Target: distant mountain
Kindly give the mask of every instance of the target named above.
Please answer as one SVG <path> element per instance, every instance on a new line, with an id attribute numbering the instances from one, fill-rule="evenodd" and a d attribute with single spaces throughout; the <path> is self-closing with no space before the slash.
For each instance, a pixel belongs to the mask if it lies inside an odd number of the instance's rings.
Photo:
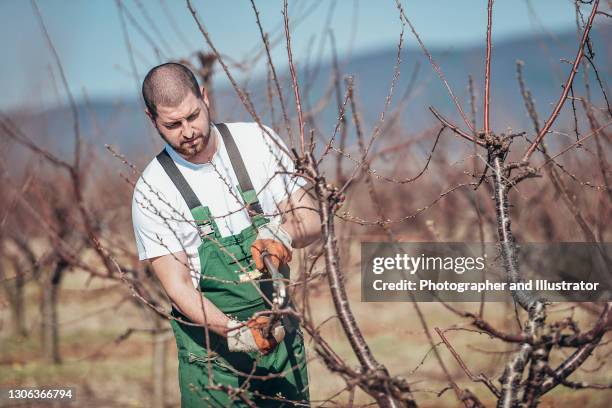
<path id="1" fill-rule="evenodd" d="M 562 85 L 570 71 L 570 64 L 561 60 L 573 61 L 577 50 L 578 40 L 574 32 L 557 35 L 554 39 L 538 36 L 532 36 L 494 43 L 491 72 L 492 94 L 492 121 L 495 131 L 505 131 L 507 127 L 530 131 L 532 127 L 525 111 L 517 80 L 516 61 L 520 60 L 524 62 L 523 71 L 526 84 L 534 96 L 540 117 L 543 121 L 551 110 L 551 104 L 557 101 L 562 89 Z M 395 89 L 392 107 L 396 105 L 408 85 L 414 66 L 420 64 L 412 96 L 402 112 L 402 123 L 408 129 L 417 131 L 432 123 L 433 117 L 427 108 L 431 105 L 459 122 L 460 118 L 447 91 L 421 50 L 414 48 L 415 41 L 407 35 L 408 48 L 401 53 L 401 74 L 399 82 Z M 367 122 L 373 124 L 378 118 L 388 92 L 397 56 L 397 49 L 389 49 L 354 57 L 343 72 L 353 75 L 357 86 L 357 95 Z M 462 49 L 430 50 L 462 105 L 465 112 L 469 114 L 468 75 L 472 75 L 477 93 L 478 123 L 482 127 L 482 102 L 484 90 L 485 47 L 481 46 Z M 612 25 L 602 25 L 595 28 L 592 36 L 597 67 L 604 83 L 609 82 L 612 51 L 610 39 Z M 602 99 L 592 71 L 590 71 L 591 92 L 596 101 Z M 577 95 L 584 95 L 583 76 L 578 74 L 574 90 Z M 321 70 L 320 77 L 326 78 L 332 73 L 328 66 Z M 328 120 L 334 120 L 336 113 L 330 109 Z M 321 94 L 320 88 L 314 92 Z"/>
<path id="2" fill-rule="evenodd" d="M 578 44 L 576 33 L 568 32 L 553 37 L 527 36 L 503 42 L 494 42 L 492 70 L 492 121 L 495 131 L 505 131 L 507 127 L 531 131 L 531 126 L 524 109 L 517 82 L 516 61 L 523 60 L 525 81 L 535 98 L 541 119 L 545 118 L 562 90 L 561 86 L 570 69 L 569 61 L 573 60 Z M 82 134 L 97 145 L 112 144 L 140 164 L 160 147 L 159 139 L 143 114 L 141 102 L 133 100 L 118 102 L 103 100 L 94 100 L 88 105 L 81 103 L 78 107 Z M 401 123 L 411 133 L 416 132 L 433 123 L 433 117 L 427 109 L 431 104 L 459 124 L 459 118 L 446 90 L 419 48 L 415 48 L 415 41 L 407 33 L 406 46 L 401 55 L 401 75 L 395 89 L 391 110 L 395 107 L 405 91 L 416 63 L 420 65 L 411 98 L 401 112 Z M 355 56 L 342 67 L 342 74 L 354 76 L 357 98 L 366 126 L 373 126 L 385 102 L 396 61 L 397 49 L 391 48 Z M 484 72 L 485 47 L 455 48 L 430 50 L 466 111 L 469 112 L 467 86 L 469 73 L 473 76 L 477 90 L 478 118 L 480 127 Z M 40 142 L 63 154 L 70 154 L 73 138 L 72 122 L 68 108 L 62 107 L 33 115 L 14 114 L 15 120 L 25 131 L 47 136 Z M 610 80 L 611 25 L 599 25 L 594 30 L 593 37 L 595 60 L 604 84 Z M 311 82 L 306 81 L 303 66 L 298 66 L 301 78 L 302 94 L 309 96 L 309 103 L 314 105 L 325 92 L 333 71 L 331 62 L 325 62 L 318 71 L 318 76 Z M 215 89 L 217 108 L 221 120 L 249 120 L 231 89 Z M 318 115 L 318 125 L 326 135 L 331 133 L 337 114 L 334 99 Z M 263 110 L 265 101 L 265 78 L 250 81 L 249 92 L 257 97 L 256 102 L 258 109 Z M 293 100 L 288 73 L 282 73 L 283 88 L 288 100 Z M 597 100 L 602 99 L 591 70 L 590 80 L 592 93 Z M 581 73 L 574 91 L 577 95 L 585 93 Z M 570 118 L 567 114 L 563 119 L 567 124 Z M 264 113 L 264 120 L 270 120 Z"/>

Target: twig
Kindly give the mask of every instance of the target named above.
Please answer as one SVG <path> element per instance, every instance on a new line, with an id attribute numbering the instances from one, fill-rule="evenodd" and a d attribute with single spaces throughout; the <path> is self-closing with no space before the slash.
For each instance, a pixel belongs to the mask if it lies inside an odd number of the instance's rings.
<path id="1" fill-rule="evenodd" d="M 583 33 L 582 39 L 579 46 L 577 54 L 574 60 L 570 74 L 565 83 L 563 91 L 552 112 L 537 136 L 525 153 L 522 160 L 527 162 L 536 149 L 538 145 L 548 132 L 558 116 L 567 98 L 582 57 L 584 53 L 584 48 L 589 36 L 597 10 L 599 2 L 599 0 L 594 0 L 591 13 L 588 21 Z"/>

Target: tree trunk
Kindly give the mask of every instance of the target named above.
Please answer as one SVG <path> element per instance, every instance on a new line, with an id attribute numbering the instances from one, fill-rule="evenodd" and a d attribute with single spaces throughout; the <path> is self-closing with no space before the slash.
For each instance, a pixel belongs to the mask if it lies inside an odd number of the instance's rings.
<path id="1" fill-rule="evenodd" d="M 11 303 L 11 307 L 13 315 L 14 327 L 14 331 L 17 336 L 23 337 L 27 337 L 28 335 L 26 324 L 25 306 L 24 299 L 24 289 L 25 283 L 23 273 L 17 273 L 15 279 L 15 288 L 13 300 Z"/>
<path id="2" fill-rule="evenodd" d="M 166 390 L 166 374 L 167 346 L 168 336 L 163 324 L 165 321 L 156 316 L 155 318 L 155 331 L 153 335 L 154 348 L 153 353 L 153 395 L 152 408 L 162 408 L 165 406 Z"/>
<path id="3" fill-rule="evenodd" d="M 15 336 L 20 337 L 27 337 L 28 333 L 26 323 L 24 296 L 25 286 L 26 281 L 24 272 L 20 264 L 20 260 L 15 256 L 9 256 L 0 248 L 0 257 L 11 262 L 15 275 L 14 279 L 7 278 L 4 268 L 4 265 L 0 264 L 0 280 L 3 281 L 3 288 L 7 298 L 9 305 L 13 323 L 13 331 Z"/>
<path id="4" fill-rule="evenodd" d="M 53 364 L 61 364 L 61 357 L 59 349 L 59 332 L 57 306 L 59 290 L 62 276 L 65 269 L 68 265 L 64 260 L 60 260 L 56 264 L 54 269 L 48 279 L 43 279 L 42 290 L 41 312 L 42 320 L 42 344 L 43 354 L 46 361 Z"/>

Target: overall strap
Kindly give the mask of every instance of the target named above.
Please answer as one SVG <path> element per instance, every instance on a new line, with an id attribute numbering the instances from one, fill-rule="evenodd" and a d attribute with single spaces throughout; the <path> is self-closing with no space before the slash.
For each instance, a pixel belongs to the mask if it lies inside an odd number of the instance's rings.
<path id="1" fill-rule="evenodd" d="M 221 134 L 232 166 L 236 175 L 243 198 L 246 198 L 247 210 L 251 216 L 264 213 L 258 200 L 250 178 L 239 150 L 227 126 L 223 123 L 217 123 L 215 125 Z"/>
<path id="2" fill-rule="evenodd" d="M 201 203 L 171 157 L 164 148 L 157 156 L 158 161 L 176 187 L 188 206 L 190 210 L 201 206 Z"/>

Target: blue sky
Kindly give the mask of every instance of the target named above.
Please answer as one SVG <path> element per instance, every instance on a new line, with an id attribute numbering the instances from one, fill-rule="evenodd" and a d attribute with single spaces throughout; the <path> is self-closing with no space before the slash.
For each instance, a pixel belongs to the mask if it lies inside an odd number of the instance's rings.
<path id="1" fill-rule="evenodd" d="M 90 98 L 137 98 L 137 85 L 132 73 L 116 2 L 112 0 L 39 0 L 38 4 L 48 29 L 61 58 L 73 93 L 80 100 L 86 92 Z M 65 95 L 59 84 L 57 71 L 34 14 L 29 0 L 0 0 L 0 47 L 2 54 L 2 74 L 0 78 L 0 110 L 26 106 L 36 109 L 65 102 Z M 310 43 L 316 55 L 321 37 L 325 31 L 327 17 L 332 9 L 331 25 L 340 55 L 359 54 L 381 48 L 394 47 L 399 38 L 400 22 L 394 0 L 344 0 L 332 1 L 301 0 L 288 2 L 291 24 L 296 26 L 291 35 L 297 64 L 305 60 Z M 483 44 L 486 31 L 486 0 L 441 0 L 427 1 L 403 0 L 405 9 L 426 44 L 433 48 L 452 48 Z M 161 59 L 182 57 L 207 46 L 183 0 L 123 0 L 124 6 L 164 53 Z M 252 8 L 248 0 L 193 0 L 203 22 L 219 50 L 230 58 L 240 61 L 254 52 L 261 43 Z M 496 0 L 494 4 L 494 41 L 502 41 L 513 37 L 545 32 L 554 33 L 575 28 L 574 6 L 570 0 L 529 0 L 535 13 L 529 14 L 527 0 Z M 160 61 L 149 42 L 126 17 L 129 36 L 134 50 L 140 80 L 149 68 Z M 257 2 L 265 31 L 282 35 L 282 0 L 261 0 Z M 274 48 L 273 57 L 279 69 L 286 67 L 286 43 L 281 42 Z M 406 31 L 406 47 L 415 47 L 416 43 L 410 32 Z M 166 10 L 170 12 L 180 34 L 173 29 Z M 329 56 L 329 45 L 323 50 L 323 58 Z M 255 71 L 260 73 L 264 65 L 259 65 Z"/>

